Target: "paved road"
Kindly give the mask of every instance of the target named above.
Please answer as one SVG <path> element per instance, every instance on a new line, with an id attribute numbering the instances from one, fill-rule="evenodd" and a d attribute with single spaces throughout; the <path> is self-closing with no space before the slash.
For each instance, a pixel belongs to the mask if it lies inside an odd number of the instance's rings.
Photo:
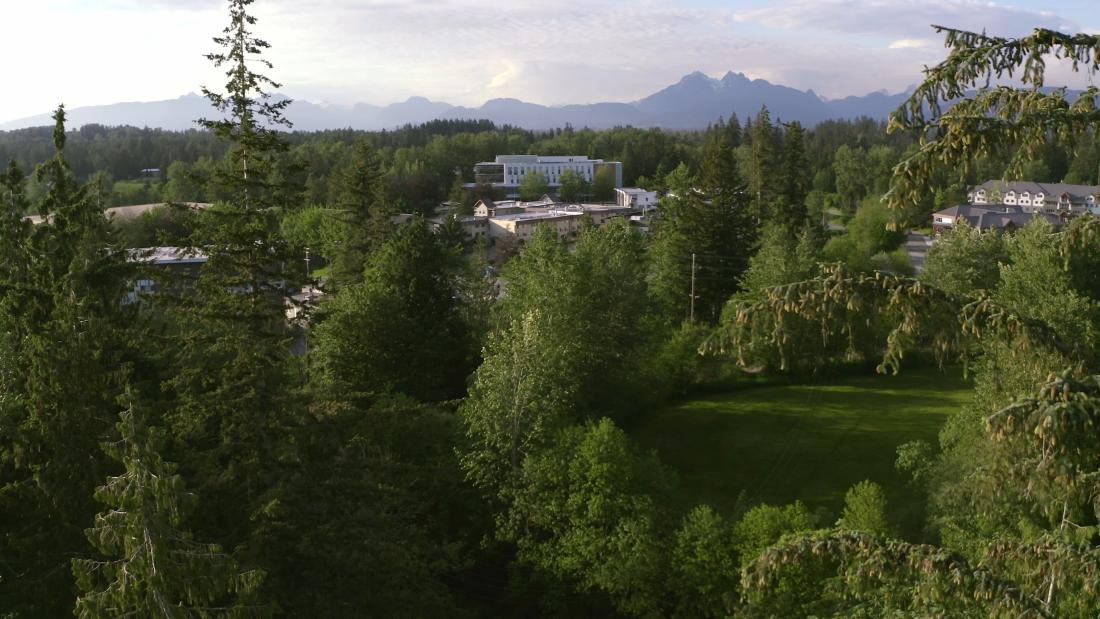
<path id="1" fill-rule="evenodd" d="M 933 237 L 916 233 L 910 232 L 907 239 L 906 246 L 907 252 L 911 263 L 916 273 L 920 273 L 923 269 L 926 256 L 929 248 L 933 242 Z"/>

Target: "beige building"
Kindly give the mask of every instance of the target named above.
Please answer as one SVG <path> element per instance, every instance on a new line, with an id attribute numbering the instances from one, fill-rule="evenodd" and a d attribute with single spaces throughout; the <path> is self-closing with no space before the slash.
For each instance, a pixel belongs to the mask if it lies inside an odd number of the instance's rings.
<path id="1" fill-rule="evenodd" d="M 489 225 L 488 229 L 490 238 L 499 238 L 503 236 L 513 236 L 517 241 L 524 242 L 532 238 L 539 225 L 545 224 L 555 231 L 560 238 L 571 239 L 575 237 L 585 216 L 589 217 L 593 225 L 599 226 L 616 217 L 627 216 L 633 209 L 613 205 L 559 204 L 548 206 L 541 204 L 524 206 L 522 212 L 503 214 L 487 218 Z"/>
<path id="2" fill-rule="evenodd" d="M 489 234 L 489 221 L 487 217 L 469 216 L 457 216 L 453 214 L 445 214 L 441 216 L 430 218 L 427 221 L 433 232 L 438 230 L 445 222 L 446 218 L 456 218 L 460 223 L 468 238 L 474 240 L 481 238 L 488 238 Z"/>
<path id="3" fill-rule="evenodd" d="M 525 213 L 505 215 L 488 219 L 490 238 L 511 237 L 521 243 L 526 243 L 532 238 L 540 225 L 548 225 L 560 238 L 573 239 L 579 229 L 583 214 L 579 212 L 569 212 L 558 211 L 550 213 Z"/>

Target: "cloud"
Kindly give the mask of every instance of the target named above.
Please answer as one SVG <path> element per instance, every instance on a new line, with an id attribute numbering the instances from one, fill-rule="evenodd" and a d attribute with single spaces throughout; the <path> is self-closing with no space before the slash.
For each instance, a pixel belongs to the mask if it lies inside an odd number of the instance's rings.
<path id="1" fill-rule="evenodd" d="M 341 75 L 356 94 L 378 104 L 416 93 L 464 104 L 478 104 L 493 96 L 513 96 L 543 103 L 587 102 L 645 96 L 656 87 L 739 49 L 730 31 L 732 11 L 604 0 L 559 0 L 554 3 L 517 0 L 506 7 L 480 0 L 441 0 L 430 2 L 408 2 L 323 0 L 318 10 L 286 1 L 271 10 L 260 25 L 294 24 L 295 32 L 273 31 L 267 38 L 273 43 L 273 58 L 288 84 L 311 84 L 333 74 Z M 637 74 L 651 77 L 645 87 L 637 81 Z M 551 82 L 537 85 L 534 76 L 541 74 Z M 297 28 L 308 18 L 310 29 Z M 614 75 L 619 82 L 602 81 Z"/>
<path id="2" fill-rule="evenodd" d="M 838 33 L 922 35 L 928 36 L 932 24 L 974 31 L 982 31 L 1001 36 L 1017 36 L 1026 34 L 1036 27 L 1076 31 L 1080 28 L 1074 21 L 1064 19 L 1049 11 L 1036 11 L 985 1 L 973 0 L 794 0 L 765 8 L 738 11 L 735 17 L 736 21 L 762 24 L 774 28 L 828 30 Z"/>
<path id="3" fill-rule="evenodd" d="M 920 79 L 922 66 L 939 62 L 946 52 L 926 27 L 931 21 L 1005 34 L 1069 22 L 1049 13 L 972 0 L 779 0 L 765 9 L 739 9 L 729 0 L 512 0 L 504 5 L 494 0 L 265 0 L 251 6 L 259 19 L 254 31 L 273 46 L 264 56 L 276 65 L 270 73 L 290 96 L 303 99 L 384 104 L 418 95 L 462 105 L 479 105 L 489 98 L 513 97 L 544 104 L 632 101 L 645 96 L 696 70 L 719 76 L 730 69 L 834 98 L 884 89 L 898 91 Z M 20 97 L 0 98 L 0 120 L 42 112 L 64 99 L 70 106 L 171 98 L 205 85 L 216 87 L 224 80 L 203 57 L 226 22 L 224 0 L 38 0 L 5 7 L 5 23 L 16 24 L 0 38 L 0 54 L 11 59 L 35 49 L 35 63 L 14 63 L 7 81 L 20 85 Z"/>
<path id="4" fill-rule="evenodd" d="M 893 50 L 916 49 L 925 49 L 937 47 L 942 47 L 942 41 L 931 39 L 900 39 L 892 42 L 888 47 Z"/>

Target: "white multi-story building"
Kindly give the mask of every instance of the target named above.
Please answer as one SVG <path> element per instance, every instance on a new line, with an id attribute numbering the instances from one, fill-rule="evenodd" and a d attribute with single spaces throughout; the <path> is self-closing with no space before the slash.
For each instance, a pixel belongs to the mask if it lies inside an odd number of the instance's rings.
<path id="1" fill-rule="evenodd" d="M 630 207 L 644 211 L 657 205 L 658 201 L 656 192 L 638 188 L 616 188 L 616 203 L 620 206 Z"/>
<path id="2" fill-rule="evenodd" d="M 976 205 L 1004 205 L 1020 207 L 1023 212 L 1028 213 L 1068 214 L 1075 215 L 1087 212 L 1097 213 L 1100 209 L 1097 196 L 1100 195 L 1100 186 L 1075 185 L 1062 183 L 1042 183 L 1027 181 L 1004 182 L 1000 181 L 988 181 L 969 190 L 968 197 L 970 203 Z"/>
<path id="3" fill-rule="evenodd" d="M 504 189 L 506 193 L 514 194 L 528 173 L 539 173 L 545 176 L 550 187 L 560 187 L 562 174 L 568 171 L 573 171 L 590 183 L 594 181 L 602 168 L 609 167 L 614 170 L 615 188 L 622 187 L 622 166 L 620 162 L 590 159 L 586 156 L 497 155 L 493 162 L 482 162 L 474 165 L 475 185 L 488 185 Z"/>

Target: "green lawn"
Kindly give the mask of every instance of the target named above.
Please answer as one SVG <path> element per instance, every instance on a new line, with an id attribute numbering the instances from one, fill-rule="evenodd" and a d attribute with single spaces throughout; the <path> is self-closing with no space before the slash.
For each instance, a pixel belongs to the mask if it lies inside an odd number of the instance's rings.
<path id="1" fill-rule="evenodd" d="M 747 504 L 784 504 L 800 499 L 812 509 L 826 509 L 834 521 L 842 508 L 844 492 L 853 484 L 866 478 L 883 485 L 889 499 L 892 522 L 910 539 L 920 534 L 923 517 L 922 501 L 894 468 L 897 445 L 920 438 L 934 443 L 946 417 L 969 401 L 971 388 L 957 367 L 942 371 L 930 369 L 903 370 L 899 376 L 848 377 L 808 384 L 748 388 L 679 404 L 652 415 L 633 433 L 642 445 L 656 450 L 663 462 L 679 471 L 684 504 L 707 503 L 728 514 L 735 510 L 738 497 L 743 490 Z"/>

